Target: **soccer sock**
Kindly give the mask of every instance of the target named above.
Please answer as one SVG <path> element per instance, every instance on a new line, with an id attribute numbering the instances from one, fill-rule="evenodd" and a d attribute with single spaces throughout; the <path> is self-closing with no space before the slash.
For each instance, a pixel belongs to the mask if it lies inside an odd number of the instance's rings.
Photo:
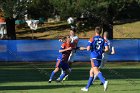
<path id="1" fill-rule="evenodd" d="M 50 78 L 52 81 L 54 74 L 55 76 L 55 74 L 54 70 L 51 74 Z"/>
<path id="2" fill-rule="evenodd" d="M 89 78 L 86 88 L 87 90 L 89 88 L 93 80 L 93 77 L 89 77 Z"/>
<path id="3" fill-rule="evenodd" d="M 63 80 L 63 79 L 66 75 L 66 73 L 62 73 L 64 74 L 60 75 L 59 79 L 60 77 L 60 81 Z"/>
<path id="4" fill-rule="evenodd" d="M 100 71 L 98 74 L 98 77 L 103 84 L 105 83 L 105 79 Z"/>

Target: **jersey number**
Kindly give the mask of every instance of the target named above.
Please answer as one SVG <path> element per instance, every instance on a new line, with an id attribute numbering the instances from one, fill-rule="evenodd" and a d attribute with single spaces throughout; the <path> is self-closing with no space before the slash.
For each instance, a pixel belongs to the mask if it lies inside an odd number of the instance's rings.
<path id="1" fill-rule="evenodd" d="M 96 49 L 99 50 L 100 48 L 100 46 L 102 42 L 101 41 L 97 41 L 96 44 Z"/>

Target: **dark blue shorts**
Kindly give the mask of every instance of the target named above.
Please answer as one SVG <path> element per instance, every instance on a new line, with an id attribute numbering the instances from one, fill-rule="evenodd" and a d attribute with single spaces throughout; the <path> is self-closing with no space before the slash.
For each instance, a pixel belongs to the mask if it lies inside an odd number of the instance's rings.
<path id="1" fill-rule="evenodd" d="M 56 67 L 61 68 L 65 71 L 70 68 L 67 62 L 64 62 L 60 60 L 57 60 L 56 65 Z"/>
<path id="2" fill-rule="evenodd" d="M 91 67 L 99 67 L 101 64 L 101 60 L 93 59 L 92 58 L 93 62 L 91 62 Z"/>
<path id="3" fill-rule="evenodd" d="M 103 55 L 95 52 L 92 52 L 90 56 L 90 57 L 93 61 L 91 64 L 92 67 L 99 67 L 101 64 L 102 56 Z"/>

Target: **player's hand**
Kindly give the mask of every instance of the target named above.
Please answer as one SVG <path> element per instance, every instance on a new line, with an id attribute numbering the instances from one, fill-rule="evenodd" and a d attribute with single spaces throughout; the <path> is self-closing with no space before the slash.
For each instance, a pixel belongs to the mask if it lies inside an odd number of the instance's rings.
<path id="1" fill-rule="evenodd" d="M 59 39 L 60 42 L 62 42 L 62 39 Z"/>
<path id="2" fill-rule="evenodd" d="M 80 50 L 85 50 L 88 49 L 84 47 L 80 47 Z"/>
<path id="3" fill-rule="evenodd" d="M 111 54 L 114 55 L 116 53 L 112 51 Z"/>

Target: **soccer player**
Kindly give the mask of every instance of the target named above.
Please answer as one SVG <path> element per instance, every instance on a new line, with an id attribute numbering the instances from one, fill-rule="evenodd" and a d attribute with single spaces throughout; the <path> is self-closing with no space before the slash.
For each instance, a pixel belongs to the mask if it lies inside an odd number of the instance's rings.
<path id="1" fill-rule="evenodd" d="M 76 29 L 71 29 L 70 32 L 70 36 L 71 40 L 72 50 L 69 57 L 68 61 L 70 68 L 71 71 L 71 67 L 73 61 L 74 63 L 74 58 L 76 54 L 77 46 L 79 39 L 77 35 L 75 35 L 76 31 Z M 66 80 L 68 77 L 68 75 L 66 75 L 63 80 Z M 62 69 L 61 71 L 61 75 L 62 75 L 64 71 Z M 59 79 L 60 78 L 56 79 L 59 80 Z M 62 40 L 61 39 L 61 41 L 62 41 Z"/>
<path id="2" fill-rule="evenodd" d="M 48 82 L 51 83 L 52 80 L 56 72 L 58 72 L 60 68 L 62 68 L 64 72 L 65 73 L 61 74 L 59 78 L 61 79 L 57 80 L 58 81 L 62 81 L 65 76 L 70 72 L 69 70 L 69 66 L 67 62 L 72 49 L 71 45 L 70 41 L 71 43 L 71 40 L 69 36 L 65 37 L 61 40 L 65 43 L 62 44 L 60 51 L 59 49 L 60 54 L 57 59 L 56 66 L 55 70 L 52 72 L 50 78 Z"/>
<path id="3" fill-rule="evenodd" d="M 108 41 L 108 32 L 104 32 L 103 37 L 106 41 L 109 47 L 109 52 L 106 52 L 102 54 L 102 60 L 100 68 L 103 68 L 104 66 L 104 62 L 105 64 L 108 60 L 108 57 L 111 53 L 111 55 L 115 54 L 115 50 L 114 45 L 113 47 L 111 43 L 109 39 Z"/>
<path id="4" fill-rule="evenodd" d="M 102 54 L 102 58 L 100 67 L 98 68 L 102 69 L 104 66 L 104 65 L 108 60 L 108 56 L 111 55 L 115 54 L 115 52 L 114 45 L 113 47 L 111 43 L 108 39 L 108 32 L 104 32 L 103 35 L 103 37 L 107 43 L 109 47 L 109 52 L 105 52 Z M 94 75 L 94 76 L 93 83 L 97 77 L 97 75 Z M 103 85 L 102 81 L 100 85 Z"/>
<path id="5" fill-rule="evenodd" d="M 95 30 L 95 36 L 89 40 L 87 48 L 82 47 L 81 49 L 80 47 L 81 50 L 88 49 L 86 50 L 91 52 L 90 56 L 91 60 L 91 65 L 90 76 L 87 84 L 86 87 L 80 89 L 83 91 L 88 91 L 89 88 L 93 80 L 94 75 L 97 75 L 101 82 L 103 82 L 104 86 L 104 91 L 108 90 L 107 89 L 108 81 L 106 81 L 99 69 L 100 63 L 101 65 L 102 53 L 104 52 L 108 52 L 109 48 L 107 44 L 104 39 L 100 36 L 101 32 L 102 31 L 100 27 L 96 27 Z"/>

